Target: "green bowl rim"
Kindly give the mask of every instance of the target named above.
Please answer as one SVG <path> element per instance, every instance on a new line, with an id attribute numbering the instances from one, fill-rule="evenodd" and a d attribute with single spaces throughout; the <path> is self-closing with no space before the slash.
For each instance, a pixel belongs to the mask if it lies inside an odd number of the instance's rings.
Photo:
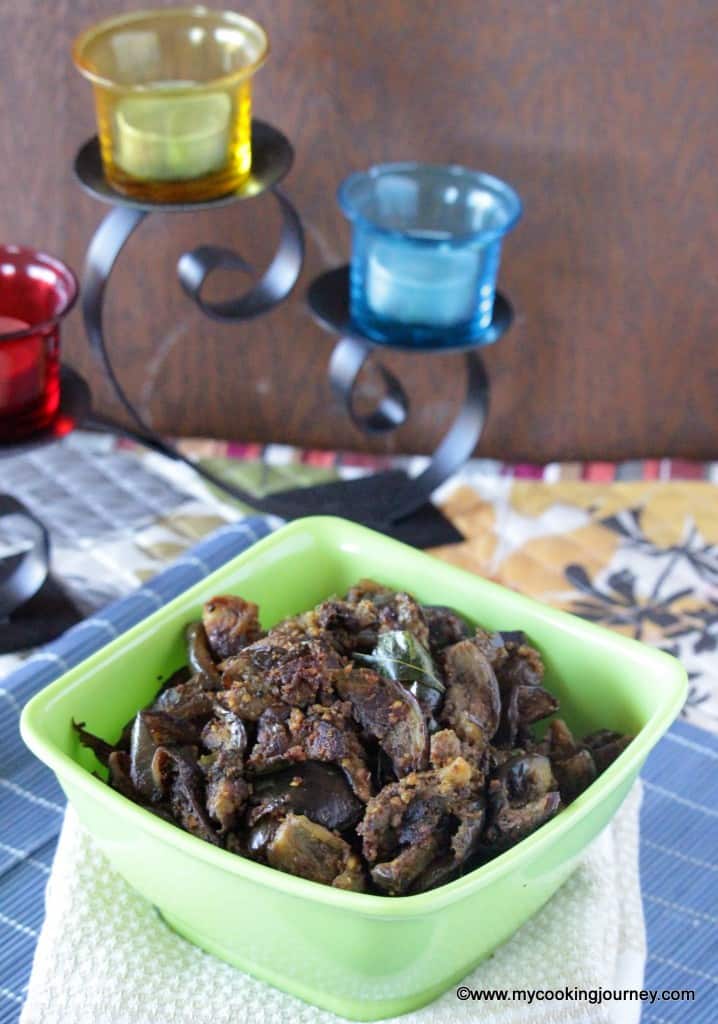
<path id="1" fill-rule="evenodd" d="M 294 897 L 386 919 L 420 916 L 454 902 L 519 866 L 591 813 L 608 793 L 640 768 L 644 760 L 681 710 L 687 690 L 687 675 L 682 665 L 673 656 L 510 590 L 512 600 L 571 632 L 598 634 L 633 657 L 673 671 L 677 685 L 673 696 L 659 705 L 623 753 L 578 799 L 530 836 L 499 856 L 452 882 L 421 894 L 393 897 L 345 891 L 293 876 L 218 848 L 161 819 L 126 799 L 45 739 L 36 719 L 48 702 L 64 690 L 79 673 L 84 674 L 152 626 L 153 622 L 176 606 L 202 594 L 213 577 L 235 565 L 245 563 L 293 533 L 311 531 L 321 544 L 334 539 L 338 530 L 346 538 L 347 532 L 372 541 L 407 550 L 414 559 L 437 561 L 431 556 L 347 520 L 329 516 L 315 516 L 297 520 L 280 528 L 230 560 L 45 687 L 26 704 L 20 718 L 20 733 L 28 748 L 56 773 L 104 804 L 109 811 L 134 819 L 141 828 L 189 856 L 199 857 L 215 867 Z M 504 592 L 510 589 L 447 563 L 440 563 L 442 572 L 456 578 L 478 580 L 489 590 Z"/>

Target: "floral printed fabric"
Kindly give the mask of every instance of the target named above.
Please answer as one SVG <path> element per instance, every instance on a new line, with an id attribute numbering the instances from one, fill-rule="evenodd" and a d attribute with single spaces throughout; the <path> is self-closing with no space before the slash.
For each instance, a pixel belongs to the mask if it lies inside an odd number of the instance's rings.
<path id="1" fill-rule="evenodd" d="M 467 538 L 464 543 L 434 551 L 440 557 L 493 578 L 531 596 L 665 650 L 680 659 L 689 673 L 690 688 L 684 716 L 695 724 L 718 732 L 718 491 L 713 483 L 680 480 L 594 483 L 560 480 L 556 483 L 473 476 L 470 486 L 455 487 L 441 505 Z"/>

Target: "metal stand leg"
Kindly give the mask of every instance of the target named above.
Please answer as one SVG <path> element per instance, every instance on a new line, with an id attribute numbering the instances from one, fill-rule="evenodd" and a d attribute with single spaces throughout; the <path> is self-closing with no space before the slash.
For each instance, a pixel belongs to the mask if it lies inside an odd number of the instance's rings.
<path id="1" fill-rule="evenodd" d="M 383 508 L 378 515 L 390 522 L 401 521 L 428 502 L 433 492 L 464 464 L 473 452 L 480 438 L 488 414 L 490 383 L 482 360 L 475 351 L 465 353 L 467 384 L 465 399 L 455 420 L 435 451 L 427 468 L 415 478 L 405 477 L 405 482 L 398 491 L 374 498 L 382 501 Z M 404 422 L 409 412 L 409 400 L 399 380 L 379 363 L 377 367 L 385 382 L 386 392 L 374 411 L 361 417 L 355 409 L 355 393 L 358 376 L 368 359 L 376 355 L 377 346 L 366 340 L 355 337 L 344 337 L 339 340 L 331 356 L 329 371 L 332 388 L 355 424 L 368 434 L 385 433 L 395 429 Z"/>
<path id="2" fill-rule="evenodd" d="M 365 414 L 358 412 L 356 397 L 358 378 L 369 359 L 376 359 L 382 349 L 391 348 L 409 352 L 415 357 L 463 352 L 466 374 L 466 392 L 461 408 L 423 471 L 414 478 L 397 470 L 347 482 L 331 483 L 312 489 L 317 506 L 371 525 L 418 546 L 433 546 L 463 539 L 459 533 L 430 501 L 432 493 L 455 473 L 472 455 L 483 431 L 488 414 L 490 391 L 489 378 L 479 352 L 482 345 L 498 340 L 511 325 L 512 308 L 503 296 L 497 295 L 492 323 L 480 338 L 455 345 L 438 345 L 422 348 L 410 345 L 383 344 L 357 332 L 349 314 L 349 267 L 340 267 L 323 274 L 311 284 L 307 300 L 313 315 L 322 326 L 340 336 L 330 358 L 329 377 L 334 392 L 354 424 L 366 435 L 386 434 L 401 426 L 409 415 L 410 401 L 402 382 L 380 362 L 373 363 L 384 383 L 384 393 L 373 410 Z M 294 499 L 300 492 L 292 491 L 275 496 Z"/>
<path id="3" fill-rule="evenodd" d="M 114 266 L 128 240 L 150 211 L 125 205 L 114 207 L 100 224 L 88 248 L 83 276 L 82 307 L 85 326 L 92 349 L 98 357 L 118 399 L 135 426 L 132 430 L 114 424 L 106 418 L 95 416 L 94 423 L 118 429 L 173 459 L 185 462 L 208 481 L 259 511 L 291 519 L 306 513 L 298 504 L 271 498 L 258 498 L 238 486 L 230 484 L 188 459 L 147 424 L 125 391 L 116 373 L 106 342 L 103 317 L 105 292 Z M 202 246 L 182 256 L 177 267 L 181 286 L 207 316 L 226 321 L 240 322 L 267 312 L 286 298 L 300 275 L 304 254 L 304 237 L 299 217 L 286 196 L 275 187 L 269 190 L 278 202 L 282 215 L 282 232 L 278 249 L 265 273 L 251 289 L 239 297 L 213 304 L 201 299 L 202 288 L 209 274 L 220 265 L 246 271 L 250 267 L 240 256 L 221 247 Z"/>

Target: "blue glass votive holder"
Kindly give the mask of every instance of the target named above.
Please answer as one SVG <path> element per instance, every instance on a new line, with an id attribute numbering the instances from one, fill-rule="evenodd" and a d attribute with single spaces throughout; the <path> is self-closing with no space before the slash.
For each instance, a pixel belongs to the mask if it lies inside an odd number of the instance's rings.
<path id="1" fill-rule="evenodd" d="M 360 331 L 376 341 L 430 347 L 478 341 L 491 325 L 503 236 L 516 225 L 523 209 L 518 195 L 509 185 L 496 178 L 458 166 L 437 166 L 410 162 L 380 165 L 348 177 L 339 188 L 338 199 L 342 210 L 353 226 L 350 278 L 350 316 Z"/>

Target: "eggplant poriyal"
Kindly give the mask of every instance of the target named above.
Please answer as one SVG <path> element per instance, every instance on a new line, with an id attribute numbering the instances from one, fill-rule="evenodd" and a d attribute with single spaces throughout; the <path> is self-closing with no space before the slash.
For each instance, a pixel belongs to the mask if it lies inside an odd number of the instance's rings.
<path id="1" fill-rule="evenodd" d="M 558 701 L 543 685 L 543 659 L 522 633 L 474 629 L 451 608 L 422 605 L 407 592 L 397 592 L 370 580 L 361 580 L 342 598 L 332 598 L 263 632 L 257 606 L 236 596 L 218 596 L 205 603 L 201 621 L 187 626 L 188 664 L 166 681 L 150 706 L 138 712 L 113 745 L 75 725 L 81 739 L 107 767 L 110 785 L 129 799 L 205 841 L 286 872 L 335 887 L 394 896 L 422 892 L 445 883 L 501 853 L 543 825 L 586 789 L 629 743 L 631 738 L 604 729 L 576 740 L 560 717 L 543 722 L 558 711 Z"/>

